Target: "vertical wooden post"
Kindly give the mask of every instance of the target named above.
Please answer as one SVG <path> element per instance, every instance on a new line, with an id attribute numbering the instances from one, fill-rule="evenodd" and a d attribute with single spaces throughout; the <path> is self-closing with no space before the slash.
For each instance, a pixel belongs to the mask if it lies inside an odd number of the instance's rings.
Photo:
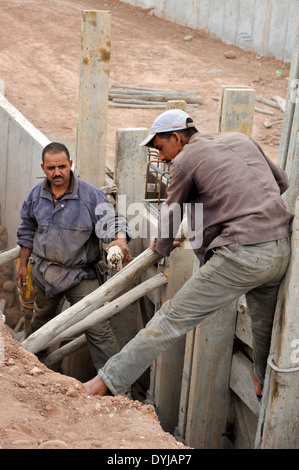
<path id="1" fill-rule="evenodd" d="M 187 106 L 187 104 L 185 100 L 168 100 L 166 104 L 166 108 L 167 110 L 174 109 L 180 109 L 186 112 Z"/>
<path id="2" fill-rule="evenodd" d="M 256 439 L 256 448 L 285 449 L 293 449 L 298 448 L 299 428 L 298 412 L 299 408 L 299 389 L 298 385 L 299 371 L 299 318 L 298 314 L 299 296 L 299 199 L 297 197 L 292 239 L 292 255 L 287 273 L 281 285 L 274 320 L 270 353 L 270 364 L 267 368 L 264 390 L 264 394 Z"/>
<path id="3" fill-rule="evenodd" d="M 147 151 L 146 147 L 140 147 L 140 143 L 148 136 L 148 128 L 136 128 L 134 129 L 118 129 L 116 134 L 114 178 L 118 191 L 117 208 L 120 213 L 127 216 L 127 220 L 130 226 L 130 222 L 136 216 L 138 220 L 138 210 L 134 210 L 138 208 L 137 204 L 143 203 L 145 195 L 147 160 Z M 135 238 L 130 243 L 130 252 L 134 256 L 141 252 L 141 242 L 140 238 Z M 143 214 L 141 212 L 140 217 L 140 225 Z M 138 232 L 138 226 L 134 229 Z"/>
<path id="4" fill-rule="evenodd" d="M 147 149 L 144 147 L 140 147 L 140 143 L 148 136 L 148 128 L 138 128 L 132 129 L 117 129 L 115 147 L 114 180 L 117 187 L 117 210 L 127 217 L 127 221 L 129 225 L 134 217 L 138 218 L 138 205 L 143 202 L 145 194 L 147 159 Z M 136 328 L 138 308 L 138 300 L 118 314 L 111 318 L 111 325 L 115 333 L 121 347 L 134 337 L 136 333 Z M 142 246 L 142 239 L 139 237 L 132 239 L 129 244 L 130 252 L 132 256 L 137 256 L 143 251 Z M 140 212 L 140 225 L 143 216 Z M 139 231 L 137 226 L 136 231 Z"/>
<path id="5" fill-rule="evenodd" d="M 288 209 L 292 212 L 294 212 L 296 199 L 299 194 L 299 168 L 298 164 L 299 160 L 299 103 L 297 103 L 295 109 L 293 119 L 293 123 L 290 142 L 289 147 L 288 156 L 288 160 L 286 166 L 286 171 L 288 175 L 289 179 L 289 187 L 287 191 L 283 194 L 283 198 L 286 203 Z"/>
<path id="6" fill-rule="evenodd" d="M 173 433 L 178 423 L 181 387 L 184 362 L 184 356 L 186 337 L 184 336 L 156 359 L 151 376 L 151 386 L 150 391 L 156 405 L 159 419 L 164 430 Z M 162 305 L 166 300 L 171 299 L 192 275 L 194 256 L 193 251 L 190 247 L 186 250 L 187 240 L 180 247 L 175 249 L 167 260 L 168 265 L 161 266 L 161 269 L 168 278 L 168 283 L 163 290 L 160 301 Z"/>
<path id="7" fill-rule="evenodd" d="M 254 110 L 255 104 L 255 90 L 245 86 L 221 86 L 220 91 L 219 103 L 217 121 L 217 132 L 240 132 L 250 136 L 252 135 Z"/>
<path id="8" fill-rule="evenodd" d="M 150 393 L 157 407 L 159 419 L 164 430 L 173 433 L 177 428 L 179 417 L 179 411 L 182 379 L 184 366 L 184 358 L 186 338 L 185 336 L 179 340 L 168 350 L 159 356 L 152 367 L 151 376 Z M 186 242 L 178 249 L 174 250 L 164 266 L 159 268 L 167 275 L 169 280 L 160 300 L 160 305 L 156 305 L 157 309 L 167 300 L 173 297 L 176 293 L 190 277 L 192 274 L 194 257 L 193 250 L 186 248 L 188 242 Z M 166 110 L 175 109 L 181 109 L 186 111 L 187 104 L 185 100 L 168 100 L 166 106 Z M 179 270 L 181 276 L 176 276 Z"/>
<path id="9" fill-rule="evenodd" d="M 200 449 L 212 449 L 221 448 L 222 434 L 225 430 L 226 406 L 229 389 L 230 370 L 234 338 L 236 315 L 237 311 L 236 302 L 232 304 L 224 308 L 216 316 L 205 321 L 187 336 L 186 359 L 191 365 L 185 363 L 186 376 L 182 389 L 182 393 L 180 409 L 179 432 L 185 440 L 186 444 L 192 447 Z M 186 388 L 189 396 L 186 400 Z M 190 348 L 194 350 L 190 354 Z"/>
<path id="10" fill-rule="evenodd" d="M 108 103 L 110 63 L 110 54 L 111 44 L 110 40 L 111 18 L 111 13 L 108 11 L 83 11 L 81 29 L 80 85 L 79 90 L 79 105 L 77 139 L 77 149 L 76 162 L 79 174 L 81 178 L 99 187 L 105 186 L 106 148 Z"/>

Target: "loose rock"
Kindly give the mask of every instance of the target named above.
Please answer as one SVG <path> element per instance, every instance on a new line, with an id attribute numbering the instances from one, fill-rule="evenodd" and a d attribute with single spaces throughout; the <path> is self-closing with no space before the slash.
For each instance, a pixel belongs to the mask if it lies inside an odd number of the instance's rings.
<path id="1" fill-rule="evenodd" d="M 234 59 L 236 58 L 236 54 L 235 52 L 230 50 L 231 51 L 227 51 L 224 53 L 224 57 L 228 59 Z"/>

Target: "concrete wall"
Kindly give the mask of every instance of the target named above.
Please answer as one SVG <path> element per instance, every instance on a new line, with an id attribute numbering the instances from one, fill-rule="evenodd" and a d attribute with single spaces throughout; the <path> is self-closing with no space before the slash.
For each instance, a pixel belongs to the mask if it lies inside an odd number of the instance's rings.
<path id="1" fill-rule="evenodd" d="M 234 44 L 245 50 L 251 50 L 261 55 L 271 55 L 286 61 L 291 61 L 299 15 L 299 0 L 178 0 L 121 0 L 122 2 L 146 9 L 153 8 L 152 13 L 157 16 L 184 26 L 188 26 L 195 29 L 204 29 L 214 37 L 219 39 L 228 44 Z"/>
<path id="2" fill-rule="evenodd" d="M 42 150 L 50 141 L 39 131 L 15 108 L 4 97 L 0 92 L 0 199 L 0 223 L 6 226 L 8 231 L 8 248 L 13 248 L 16 244 L 16 231 L 17 227 L 20 222 L 20 211 L 24 200 L 30 191 L 44 176 L 41 166 L 41 158 Z"/>

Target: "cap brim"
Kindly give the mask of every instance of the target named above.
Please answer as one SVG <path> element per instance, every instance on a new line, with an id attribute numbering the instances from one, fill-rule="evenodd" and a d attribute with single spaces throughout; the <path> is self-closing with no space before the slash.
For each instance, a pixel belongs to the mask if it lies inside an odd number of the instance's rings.
<path id="1" fill-rule="evenodd" d="M 140 144 L 140 146 L 148 146 L 149 142 L 155 137 L 156 133 L 152 133 L 154 134 L 149 134 L 149 136 L 143 140 Z"/>

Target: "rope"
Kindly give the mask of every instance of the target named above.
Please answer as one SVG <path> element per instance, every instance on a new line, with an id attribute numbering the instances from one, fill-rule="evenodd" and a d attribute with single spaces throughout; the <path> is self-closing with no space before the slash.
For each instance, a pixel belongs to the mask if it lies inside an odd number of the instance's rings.
<path id="1" fill-rule="evenodd" d="M 273 356 L 269 356 L 267 360 L 268 365 L 274 370 L 277 372 L 288 373 L 292 372 L 296 372 L 299 371 L 299 365 L 298 367 L 290 368 L 280 368 L 274 364 L 274 361 Z"/>

